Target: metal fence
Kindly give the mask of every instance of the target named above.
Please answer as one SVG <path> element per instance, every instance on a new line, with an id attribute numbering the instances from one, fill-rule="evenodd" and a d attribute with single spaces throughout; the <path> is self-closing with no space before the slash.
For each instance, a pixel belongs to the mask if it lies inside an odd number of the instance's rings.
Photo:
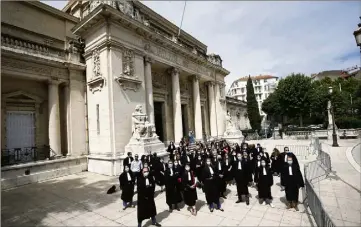
<path id="1" fill-rule="evenodd" d="M 325 210 L 319 198 L 315 192 L 312 186 L 307 178 L 305 179 L 306 199 L 306 203 L 307 205 L 310 209 L 316 223 L 318 227 L 336 227 L 332 220 Z"/>
<path id="2" fill-rule="evenodd" d="M 305 165 L 304 169 L 305 181 L 305 192 L 306 194 L 305 205 L 309 207 L 313 216 L 318 227 L 325 227 L 323 226 L 332 227 L 336 227 L 336 226 L 330 217 L 325 210 L 319 197 L 316 193 L 313 187 L 312 182 L 326 176 L 331 173 L 332 169 L 330 155 L 323 151 L 321 144 L 315 145 L 319 147 L 318 153 L 317 160 L 316 160 Z"/>
<path id="3" fill-rule="evenodd" d="M 301 157 L 307 159 L 307 158 L 310 154 L 310 147 L 306 145 L 276 145 L 276 149 L 277 149 L 281 152 L 283 152 L 285 147 L 288 147 L 290 152 L 291 152 L 297 156 L 297 157 Z"/>

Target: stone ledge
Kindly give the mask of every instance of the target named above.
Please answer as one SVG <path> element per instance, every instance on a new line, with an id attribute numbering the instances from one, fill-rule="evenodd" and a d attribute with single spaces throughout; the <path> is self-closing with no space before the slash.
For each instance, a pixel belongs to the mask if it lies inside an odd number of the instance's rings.
<path id="1" fill-rule="evenodd" d="M 59 177 L 82 172 L 87 170 L 87 161 L 86 157 L 82 156 L 80 157 L 74 157 L 55 160 L 44 161 L 24 164 L 20 164 L 15 166 L 11 166 L 2 168 L 1 190 L 5 190 L 21 186 L 28 184 L 35 183 Z M 29 173 L 25 174 L 26 171 L 29 171 Z"/>

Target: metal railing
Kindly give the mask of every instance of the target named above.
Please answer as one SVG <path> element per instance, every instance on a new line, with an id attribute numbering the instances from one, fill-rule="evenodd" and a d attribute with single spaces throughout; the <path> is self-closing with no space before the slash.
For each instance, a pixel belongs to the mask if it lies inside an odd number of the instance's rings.
<path id="1" fill-rule="evenodd" d="M 47 145 L 45 145 L 41 147 L 26 147 L 22 148 L 4 149 L 1 150 L 1 167 L 5 166 L 17 164 L 27 163 L 41 160 L 50 159 L 51 159 L 56 156 L 56 153 Z"/>
<path id="2" fill-rule="evenodd" d="M 307 159 L 307 158 L 310 154 L 310 147 L 306 145 L 276 145 L 276 150 L 277 148 L 280 152 L 284 151 L 284 148 L 287 147 L 289 148 L 289 152 L 290 151 L 298 157 L 303 157 Z"/>
<path id="3" fill-rule="evenodd" d="M 336 226 L 330 217 L 325 210 L 323 206 L 321 201 L 314 190 L 311 184 L 307 178 L 305 178 L 306 201 L 307 206 L 309 207 L 316 223 L 318 227 L 336 227 Z"/>
<path id="4" fill-rule="evenodd" d="M 330 217 L 325 210 L 319 197 L 315 191 L 312 182 L 317 179 L 320 179 L 320 177 L 326 176 L 331 173 L 332 169 L 330 155 L 323 151 L 322 152 L 322 147 L 320 144 L 318 152 L 317 160 L 316 160 L 305 165 L 304 169 L 305 179 L 305 205 L 309 207 L 316 223 L 318 227 L 325 227 L 323 226 L 332 227 L 336 227 L 336 226 Z M 314 145 L 317 146 L 319 145 Z"/>

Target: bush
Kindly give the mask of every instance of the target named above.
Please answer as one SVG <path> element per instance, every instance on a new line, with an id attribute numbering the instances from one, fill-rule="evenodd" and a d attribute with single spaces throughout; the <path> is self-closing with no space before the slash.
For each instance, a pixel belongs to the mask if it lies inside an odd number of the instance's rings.
<path id="1" fill-rule="evenodd" d="M 343 129 L 361 128 L 361 119 L 353 117 L 345 117 L 337 119 L 336 120 L 336 124 L 338 128 Z"/>

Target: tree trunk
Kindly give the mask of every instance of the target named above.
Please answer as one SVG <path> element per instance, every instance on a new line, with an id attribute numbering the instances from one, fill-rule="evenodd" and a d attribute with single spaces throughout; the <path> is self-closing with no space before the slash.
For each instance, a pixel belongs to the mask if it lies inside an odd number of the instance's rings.
<path id="1" fill-rule="evenodd" d="M 303 127 L 303 116 L 301 114 L 299 117 L 300 125 L 300 127 Z"/>

